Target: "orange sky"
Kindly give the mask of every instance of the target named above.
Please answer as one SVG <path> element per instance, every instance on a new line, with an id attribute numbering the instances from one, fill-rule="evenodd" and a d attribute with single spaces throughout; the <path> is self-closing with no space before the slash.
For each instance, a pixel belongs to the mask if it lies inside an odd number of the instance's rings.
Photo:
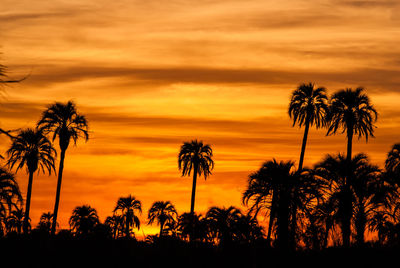
<path id="1" fill-rule="evenodd" d="M 0 40 L 1 62 L 9 67 L 9 76 L 16 78 L 29 74 L 29 79 L 7 88 L 0 105 L 0 126 L 6 129 L 34 126 L 46 104 L 73 99 L 90 122 L 91 138 L 88 143 L 81 142 L 67 151 L 59 217 L 62 227 L 66 227 L 73 208 L 78 205 L 89 204 L 98 210 L 101 220 L 111 214 L 118 197 L 132 194 L 143 202 L 144 216 L 154 200 L 170 200 L 181 213 L 190 209 L 191 178 L 181 178 L 177 166 L 177 153 L 182 142 L 197 138 L 211 145 L 215 154 L 215 171 L 207 181 L 199 180 L 196 199 L 196 210 L 203 213 L 210 206 L 240 206 L 241 194 L 246 186 L 247 175 L 258 168 L 263 161 L 275 158 L 279 160 L 298 160 L 303 130 L 291 127 L 287 109 L 291 91 L 301 82 L 311 81 L 328 88 L 329 93 L 345 87 L 364 86 L 379 114 L 375 140 L 355 142 L 354 152 L 367 152 L 374 163 L 382 165 L 387 152 L 394 143 L 399 142 L 400 102 L 400 4 L 395 0 L 347 1 L 343 0 L 269 1 L 220 0 L 174 1 L 36 0 L 0 0 Z M 345 152 L 345 135 L 325 137 L 325 130 L 311 130 L 304 164 L 311 165 L 328 153 Z M 32 224 L 36 224 L 42 212 L 52 211 L 57 177 L 40 175 L 34 179 L 31 208 Z M 16 175 L 25 195 L 27 178 L 23 171 Z M 10 143 L 4 136 L 0 141 L 3 153 Z M 145 234 L 158 230 L 143 225 Z"/>

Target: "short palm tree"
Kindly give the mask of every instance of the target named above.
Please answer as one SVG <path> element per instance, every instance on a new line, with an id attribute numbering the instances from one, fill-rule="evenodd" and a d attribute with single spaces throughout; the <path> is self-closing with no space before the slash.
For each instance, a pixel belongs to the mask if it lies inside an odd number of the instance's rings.
<path id="1" fill-rule="evenodd" d="M 22 228 L 26 228 L 29 229 L 30 227 L 29 218 L 27 222 L 27 225 L 24 216 L 24 212 L 22 208 L 15 208 L 15 209 L 11 211 L 9 216 L 6 219 L 5 225 L 6 225 L 7 232 L 11 232 L 13 231 L 19 234 L 21 234 L 21 232 Z"/>
<path id="2" fill-rule="evenodd" d="M 163 229 L 166 224 L 170 224 L 176 222 L 176 219 L 178 215 L 176 210 L 174 206 L 172 205 L 170 201 L 155 201 L 149 210 L 148 213 L 149 224 L 151 224 L 155 221 L 157 221 L 160 226 L 160 232 L 159 236 L 160 238 L 163 234 Z"/>
<path id="3" fill-rule="evenodd" d="M 41 130 L 46 134 L 51 133 L 53 142 L 57 137 L 59 140 L 59 144 L 61 152 L 60 157 L 56 195 L 54 210 L 53 215 L 54 215 L 53 220 L 51 234 L 55 234 L 58 210 L 60 199 L 61 187 L 65 155 L 71 140 L 72 139 L 76 145 L 78 138 L 83 137 L 86 142 L 89 138 L 88 129 L 88 123 L 86 118 L 78 113 L 74 102 L 68 101 L 66 104 L 57 102 L 49 106 L 43 113 L 41 118 L 37 124 L 37 128 Z"/>
<path id="4" fill-rule="evenodd" d="M 304 124 L 305 127 L 302 144 L 300 157 L 298 170 L 301 170 L 303 166 L 304 157 L 306 146 L 309 129 L 309 127 L 315 125 L 317 128 L 324 127 L 326 123 L 326 115 L 328 111 L 328 107 L 327 103 L 328 99 L 326 93 L 326 89 L 322 87 L 316 88 L 313 83 L 304 84 L 304 83 L 299 85 L 297 89 L 293 91 L 288 111 L 289 115 L 293 120 L 293 125 L 294 127 L 297 123 L 301 128 Z"/>
<path id="5" fill-rule="evenodd" d="M 364 233 L 374 213 L 375 208 L 381 204 L 384 198 L 382 197 L 384 190 L 380 181 L 380 171 L 378 167 L 370 164 L 366 155 L 362 154 L 358 154 L 353 157 L 350 163 L 347 160 L 347 158 L 340 154 L 336 156 L 327 155 L 324 160 L 315 166 L 315 171 L 317 175 L 326 180 L 330 188 L 327 194 L 326 207 L 335 214 L 329 222 L 331 228 L 334 220 L 339 222 L 342 233 L 342 239 L 345 243 L 346 236 L 351 234 L 347 234 L 347 218 L 350 214 L 350 221 L 354 221 L 357 243 L 361 244 L 364 243 Z M 352 175 L 352 180 L 346 185 L 346 179 L 350 171 Z"/>
<path id="6" fill-rule="evenodd" d="M 99 218 L 96 209 L 95 209 L 88 205 L 82 205 L 84 206 L 79 206 L 74 209 L 71 217 L 70 218 L 69 223 L 72 231 L 73 231 L 78 235 L 86 235 L 93 231 L 95 226 L 100 223 L 99 222 Z"/>
<path id="7" fill-rule="evenodd" d="M 48 233 L 50 233 L 51 229 L 51 226 L 53 218 L 53 214 L 50 212 L 46 212 L 48 213 L 43 213 L 40 218 L 40 220 L 38 224 L 37 228 Z"/>
<path id="8" fill-rule="evenodd" d="M 235 237 L 237 227 L 236 225 L 242 215 L 240 210 L 232 206 L 228 208 L 212 207 L 207 211 L 206 217 L 211 228 L 215 234 L 215 238 L 218 239 L 220 245 L 223 245 L 233 241 Z"/>
<path id="9" fill-rule="evenodd" d="M 0 167 L 0 212 L 2 215 L 6 215 L 11 212 L 12 208 L 16 208 L 21 205 L 23 200 L 20 191 L 17 181 L 15 179 L 14 175 L 8 172 L 3 168 Z"/>
<path id="10" fill-rule="evenodd" d="M 29 174 L 29 178 L 26 201 L 25 214 L 24 232 L 27 232 L 28 221 L 29 217 L 31 196 L 33 180 L 33 176 L 36 171 L 48 172 L 50 176 L 52 170 L 56 171 L 54 166 L 55 160 L 56 152 L 51 143 L 40 130 L 27 129 L 20 132 L 13 141 L 11 146 L 7 152 L 8 158 L 7 165 L 12 169 L 15 165 L 17 171 L 25 166 L 28 174 Z"/>
<path id="11" fill-rule="evenodd" d="M 189 176 L 193 173 L 193 179 L 191 200 L 191 204 L 190 213 L 194 213 L 195 199 L 196 186 L 197 180 L 197 176 L 203 175 L 205 179 L 210 175 L 214 167 L 213 154 L 212 148 L 208 145 L 203 143 L 202 141 L 193 140 L 190 142 L 186 142 L 181 146 L 180 151 L 178 157 L 178 167 L 182 172 L 182 176 Z"/>
<path id="12" fill-rule="evenodd" d="M 400 143 L 396 144 L 394 144 L 387 156 L 387 158 L 385 162 L 385 168 L 387 172 L 398 177 L 400 177 Z"/>
<path id="13" fill-rule="evenodd" d="M 105 221 L 105 224 L 109 226 L 110 227 L 112 231 L 113 237 L 115 239 L 120 236 L 120 233 L 123 228 L 124 228 L 123 223 L 124 225 L 124 220 L 123 216 L 119 215 L 115 215 L 111 216 L 108 216 Z"/>
<path id="14" fill-rule="evenodd" d="M 114 213 L 120 212 L 124 219 L 125 231 L 125 236 L 130 238 L 131 228 L 135 228 L 140 229 L 140 222 L 139 218 L 135 213 L 135 212 L 142 213 L 142 207 L 141 202 L 134 197 L 130 195 L 127 197 L 120 197 L 117 202 L 117 204 L 114 210 Z"/>
<path id="15" fill-rule="evenodd" d="M 347 140 L 347 153 L 346 158 L 348 163 L 350 163 L 352 159 L 352 144 L 353 136 L 357 134 L 359 139 L 364 135 L 367 141 L 369 136 L 373 137 L 375 123 L 378 115 L 369 98 L 364 92 L 363 88 L 359 87 L 354 90 L 350 88 L 339 91 L 333 94 L 330 100 L 330 105 L 327 118 L 328 122 L 328 128 L 327 135 L 334 134 L 340 129 L 342 133 L 346 132 Z M 343 244 L 346 248 L 350 245 L 351 223 L 351 215 L 347 214 L 343 223 L 342 222 L 343 240 Z M 347 174 L 345 178 L 345 185 L 343 191 L 343 195 L 349 195 L 345 200 L 344 206 L 348 206 L 344 213 L 348 213 L 352 210 L 350 202 L 350 186 L 351 174 Z"/>
<path id="16" fill-rule="evenodd" d="M 247 189 L 243 194 L 243 203 L 246 205 L 250 205 L 249 213 L 252 213 L 256 217 L 258 213 L 262 210 L 269 214 L 269 224 L 267 236 L 268 243 L 270 240 L 273 226 L 276 225 L 277 228 L 278 246 L 285 248 L 289 246 L 289 222 L 291 195 L 296 175 L 291 171 L 294 166 L 294 163 L 290 161 L 286 162 L 278 162 L 275 160 L 265 162 L 259 170 L 249 176 Z"/>

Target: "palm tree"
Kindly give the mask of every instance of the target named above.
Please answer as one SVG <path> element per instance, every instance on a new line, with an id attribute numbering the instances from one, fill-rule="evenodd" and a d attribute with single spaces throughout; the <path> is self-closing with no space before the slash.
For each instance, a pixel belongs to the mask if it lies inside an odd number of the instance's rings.
<path id="1" fill-rule="evenodd" d="M 0 167 L 0 213 L 4 216 L 11 212 L 12 208 L 16 208 L 21 205 L 23 201 L 17 181 L 15 179 L 14 175 L 8 172 L 3 168 Z"/>
<path id="2" fill-rule="evenodd" d="M 375 109 L 372 105 L 368 96 L 364 92 L 363 88 L 360 87 L 354 90 L 350 88 L 339 91 L 332 95 L 328 114 L 327 118 L 328 122 L 328 128 L 327 135 L 334 134 L 341 128 L 342 133 L 346 132 L 347 140 L 347 153 L 346 158 L 348 163 L 350 163 L 352 159 L 352 145 L 353 135 L 358 135 L 358 139 L 365 135 L 366 140 L 368 140 L 368 136 L 374 137 L 373 134 L 376 120 L 378 115 Z M 348 173 L 345 178 L 345 185 L 343 190 L 343 194 L 349 196 L 343 200 L 346 202 L 343 205 L 347 207 L 345 210 L 344 221 L 342 222 L 343 244 L 346 248 L 350 245 L 351 223 L 351 213 L 350 195 L 351 195 L 349 187 L 352 174 Z"/>
<path id="3" fill-rule="evenodd" d="M 155 221 L 157 221 L 160 226 L 160 232 L 159 237 L 161 237 L 163 233 L 163 229 L 165 225 L 166 224 L 170 224 L 176 222 L 176 219 L 178 215 L 176 210 L 174 206 L 172 205 L 170 201 L 155 201 L 149 210 L 148 213 L 149 224 L 151 224 Z"/>
<path id="4" fill-rule="evenodd" d="M 210 145 L 204 145 L 202 141 L 193 140 L 190 142 L 186 142 L 181 146 L 180 151 L 178 157 L 178 164 L 179 170 L 182 170 L 182 176 L 190 176 L 191 172 L 193 173 L 193 180 L 191 200 L 191 206 L 190 213 L 194 214 L 195 197 L 197 176 L 203 175 L 205 179 L 211 174 L 211 170 L 214 168 L 213 153 Z"/>
<path id="5" fill-rule="evenodd" d="M 242 215 L 240 210 L 232 206 L 228 208 L 211 207 L 207 212 L 206 217 L 212 229 L 215 234 L 215 238 L 218 239 L 220 246 L 230 242 L 234 240 L 236 225 Z"/>
<path id="6" fill-rule="evenodd" d="M 18 208 L 16 208 L 10 212 L 10 214 L 6 219 L 6 226 L 7 232 L 11 232 L 13 231 L 19 234 L 21 234 L 21 232 L 22 228 L 26 228 L 29 229 L 30 227 L 29 218 L 26 222 L 26 218 L 25 220 L 24 215 L 25 214 L 22 208 L 21 208 L 16 207 Z M 27 224 L 25 223 L 28 222 Z"/>
<path id="7" fill-rule="evenodd" d="M 247 189 L 243 194 L 242 202 L 246 205 L 251 204 L 249 211 L 255 218 L 262 209 L 267 213 L 269 213 L 269 218 L 267 240 L 270 241 L 272 230 L 276 220 L 278 243 L 279 247 L 287 248 L 289 244 L 289 231 L 290 199 L 296 174 L 291 172 L 294 165 L 292 161 L 278 163 L 274 158 L 272 161 L 265 162 L 259 170 L 249 176 Z"/>
<path id="8" fill-rule="evenodd" d="M 189 241 L 193 241 L 212 242 L 213 237 L 212 236 L 211 228 L 210 228 L 208 219 L 204 217 L 200 214 L 192 213 L 184 213 L 179 216 L 178 221 L 177 231 L 182 239 L 189 239 Z"/>
<path id="9" fill-rule="evenodd" d="M 380 171 L 378 167 L 370 164 L 366 155 L 362 154 L 358 154 L 352 158 L 350 164 L 342 154 L 335 156 L 328 155 L 323 161 L 317 164 L 315 168 L 316 174 L 327 181 L 330 187 L 327 203 L 330 204 L 330 210 L 335 211 L 335 218 L 339 221 L 342 232 L 342 238 L 344 243 L 347 235 L 352 235 L 346 233 L 347 223 L 347 215 L 350 215 L 350 221 L 354 220 L 356 235 L 356 240 L 358 244 L 364 244 L 364 235 L 366 228 L 370 222 L 376 208 L 384 202 L 385 196 L 384 192 L 388 193 L 380 179 Z M 352 174 L 352 180 L 346 185 L 346 178 L 348 174 Z M 348 188 L 350 192 L 347 192 Z"/>
<path id="10" fill-rule="evenodd" d="M 385 162 L 385 168 L 387 171 L 388 172 L 393 175 L 400 175 L 400 143 L 396 143 L 398 144 L 394 144 L 392 148 L 389 152 L 387 156 L 387 158 Z"/>
<path id="11" fill-rule="evenodd" d="M 52 133 L 52 138 L 53 142 L 58 136 L 61 153 L 58 173 L 58 177 L 55 203 L 53 215 L 54 215 L 53 220 L 51 234 L 55 234 L 61 188 L 62 178 L 66 151 L 72 138 L 76 146 L 78 138 L 83 137 L 86 142 L 89 138 L 88 129 L 88 123 L 85 117 L 77 112 L 75 102 L 69 101 L 65 104 L 57 102 L 49 106 L 43 113 L 41 118 L 37 124 L 37 128 L 43 131 L 45 134 Z"/>
<path id="12" fill-rule="evenodd" d="M 108 216 L 105 221 L 105 224 L 109 226 L 111 229 L 113 234 L 113 238 L 116 239 L 118 237 L 119 237 L 121 229 L 123 229 L 124 218 L 120 215 L 114 215 L 112 216 Z"/>
<path id="13" fill-rule="evenodd" d="M 46 232 L 46 233 L 50 233 L 51 229 L 51 226 L 53 218 L 53 214 L 50 212 L 46 212 L 48 213 L 43 213 L 40 218 L 40 220 L 37 227 L 39 229 Z"/>
<path id="14" fill-rule="evenodd" d="M 142 209 L 141 202 L 134 197 L 130 195 L 127 197 L 120 197 L 117 202 L 117 204 L 114 210 L 114 213 L 119 212 L 120 212 L 124 219 L 125 229 L 125 236 L 130 238 L 131 228 L 135 228 L 140 229 L 140 221 L 137 215 L 135 215 L 135 211 L 142 213 Z"/>
<path id="15" fill-rule="evenodd" d="M 69 220 L 69 223 L 72 231 L 74 231 L 78 235 L 86 235 L 93 231 L 95 226 L 100 223 L 99 222 L 99 217 L 98 217 L 96 209 L 95 209 L 88 205 L 82 205 L 84 206 L 79 206 L 74 209 L 72 215 Z"/>
<path id="16" fill-rule="evenodd" d="M 11 169 L 16 165 L 16 171 L 24 167 L 26 167 L 29 178 L 26 201 L 25 214 L 24 232 L 27 232 L 28 221 L 29 217 L 31 196 L 34 172 L 42 170 L 44 174 L 47 171 L 51 176 L 51 171 L 55 169 L 54 165 L 56 152 L 51 143 L 40 130 L 27 129 L 20 132 L 13 141 L 11 147 L 7 150 L 8 159 L 7 164 Z"/>
<path id="17" fill-rule="evenodd" d="M 301 151 L 298 169 L 299 171 L 303 168 L 303 163 L 306 146 L 309 127 L 315 124 L 316 128 L 324 127 L 326 123 L 325 118 L 328 111 L 327 99 L 326 93 L 326 89 L 322 87 L 314 88 L 314 83 L 310 83 L 306 84 L 304 83 L 299 85 L 297 89 L 293 91 L 288 111 L 289 117 L 293 119 L 293 125 L 294 127 L 297 123 L 301 128 L 304 124 L 305 127 Z"/>

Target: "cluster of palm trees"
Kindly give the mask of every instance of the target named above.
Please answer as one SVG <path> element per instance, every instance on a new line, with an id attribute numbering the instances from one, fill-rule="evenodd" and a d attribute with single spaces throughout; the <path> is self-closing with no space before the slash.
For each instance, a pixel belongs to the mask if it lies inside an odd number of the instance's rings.
<path id="1" fill-rule="evenodd" d="M 57 217 L 61 191 L 61 187 L 65 155 L 71 140 L 76 144 L 77 140 L 81 137 L 88 141 L 88 123 L 85 117 L 77 112 L 76 105 L 71 100 L 66 103 L 57 102 L 49 106 L 43 113 L 35 128 L 31 128 L 20 130 L 16 136 L 7 133 L 11 140 L 11 145 L 7 151 L 6 166 L 0 169 L 0 228 L 1 232 L 17 229 L 20 233 L 21 227 L 16 218 L 22 219 L 22 229 L 24 233 L 28 233 L 30 228 L 30 205 L 34 174 L 41 171 L 50 175 L 53 172 L 58 173 L 58 178 L 54 210 L 50 218 L 46 223 L 48 225 L 51 221 L 51 233 L 55 234 L 57 223 Z M 11 171 L 15 169 L 15 173 L 24 168 L 29 176 L 27 192 L 23 216 L 21 215 L 22 197 L 17 183 Z M 57 153 L 53 143 L 57 138 L 59 142 L 60 156 L 59 167 L 57 172 L 55 166 Z M 41 219 L 41 224 L 45 222 Z"/>
<path id="2" fill-rule="evenodd" d="M 195 213 L 195 199 L 197 179 L 201 176 L 207 179 L 214 167 L 212 146 L 197 140 L 183 143 L 178 154 L 178 167 L 183 176 L 193 176 L 190 212 L 179 215 L 170 201 L 155 201 L 147 213 L 148 224 L 159 224 L 159 235 L 147 236 L 148 240 L 164 237 L 173 237 L 189 241 L 198 241 L 222 245 L 234 242 L 249 243 L 265 239 L 267 245 L 290 250 L 300 246 L 315 249 L 321 249 L 333 244 L 348 247 L 352 244 L 364 245 L 366 232 L 376 233 L 380 244 L 391 244 L 400 242 L 400 169 L 400 144 L 395 144 L 389 153 L 383 169 L 371 163 L 365 154 L 352 155 L 353 137 L 373 137 L 377 113 L 363 88 L 341 90 L 328 97 L 325 88 L 309 83 L 300 85 L 292 94 L 288 112 L 294 126 L 305 127 L 298 167 L 293 161 L 278 161 L 274 159 L 267 161 L 256 171 L 249 175 L 247 189 L 243 192 L 242 201 L 249 209 L 245 214 L 237 208 L 212 207 L 203 215 Z M 32 183 L 34 174 L 39 171 L 58 174 L 58 180 L 54 212 L 43 214 L 36 228 L 55 235 L 65 154 L 71 139 L 76 143 L 80 136 L 88 140 L 88 123 L 84 116 L 77 113 L 75 103 L 54 103 L 45 110 L 35 129 L 22 130 L 12 140 L 12 144 L 7 153 L 6 167 L 17 170 L 25 167 L 29 175 L 28 187 L 24 212 L 21 208 L 23 201 L 13 174 L 4 168 L 0 169 L 0 224 L 2 232 L 30 232 L 29 214 Z M 75 208 L 69 221 L 71 234 L 78 237 L 101 233 L 113 238 L 133 238 L 141 226 L 142 203 L 133 196 L 119 198 L 112 215 L 101 224 L 96 210 L 88 205 Z M 347 154 L 327 155 L 311 168 L 303 167 L 309 129 L 314 126 L 327 129 L 327 134 L 346 133 Z M 60 166 L 55 170 L 56 151 L 52 144 L 58 137 L 60 152 Z M 263 214 L 266 218 L 266 231 L 260 226 L 258 219 Z"/>
<path id="3" fill-rule="evenodd" d="M 293 248 L 301 244 L 318 249 L 326 247 L 330 241 L 348 247 L 352 241 L 359 245 L 364 244 L 366 230 L 377 231 L 381 244 L 395 237 L 394 233 L 400 226 L 398 217 L 400 164 L 399 145 L 395 145 L 389 153 L 384 171 L 371 163 L 365 154 L 352 155 L 352 141 L 355 134 L 359 138 L 373 136 L 377 114 L 363 88 L 340 90 L 328 98 L 325 88 L 315 88 L 314 83 L 302 84 L 293 91 L 288 111 L 294 125 L 305 126 L 299 164 L 297 170 L 292 161 L 280 161 L 272 160 L 264 163 L 260 169 L 249 176 L 248 187 L 243 196 L 243 203 L 249 206 L 249 213 L 255 217 L 262 211 L 269 216 L 267 238 L 269 242 L 274 234 L 275 246 L 283 248 Z M 346 133 L 347 143 L 347 154 L 328 155 L 312 168 L 303 168 L 303 164 L 309 127 L 314 125 L 318 128 L 327 128 L 327 135 L 339 132 Z M 341 236 L 336 235 L 339 228 Z"/>
<path id="4" fill-rule="evenodd" d="M 211 207 L 204 216 L 200 214 L 192 213 L 186 213 L 178 214 L 173 204 L 169 201 L 155 201 L 148 211 L 147 218 L 147 225 L 157 224 L 160 228 L 158 235 L 150 235 L 146 236 L 146 242 L 153 242 L 157 239 L 164 238 L 171 238 L 180 239 L 186 241 L 225 245 L 235 243 L 252 243 L 263 239 L 263 229 L 258 223 L 256 219 L 247 214 L 243 214 L 239 209 L 232 206 L 228 208 L 222 207 Z M 141 227 L 141 223 L 139 215 L 143 212 L 141 202 L 131 195 L 128 196 L 119 198 L 116 205 L 112 216 L 108 216 L 103 223 L 100 222 L 97 210 L 88 205 L 78 206 L 73 211 L 69 221 L 70 227 L 69 231 L 63 230 L 74 237 L 81 238 L 93 236 L 100 236 L 112 239 L 117 239 L 122 238 L 126 239 L 135 237 L 135 228 L 139 231 Z M 50 232 L 49 219 L 50 212 L 42 215 L 41 220 L 37 228 L 48 233 Z"/>

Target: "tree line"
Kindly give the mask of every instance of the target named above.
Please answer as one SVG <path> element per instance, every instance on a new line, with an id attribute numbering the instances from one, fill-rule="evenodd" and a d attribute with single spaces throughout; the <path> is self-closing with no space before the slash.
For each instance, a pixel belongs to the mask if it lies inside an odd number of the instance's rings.
<path id="1" fill-rule="evenodd" d="M 242 203 L 249 209 L 244 212 L 234 207 L 212 207 L 203 215 L 195 213 L 195 198 L 197 179 L 202 176 L 206 178 L 211 175 L 214 165 L 212 146 L 197 140 L 183 143 L 178 154 L 178 167 L 183 176 L 193 176 L 190 211 L 179 215 L 170 201 L 155 201 L 147 214 L 148 224 L 158 223 L 160 230 L 158 235 L 147 236 L 147 240 L 173 238 L 188 241 L 224 245 L 232 243 L 264 243 L 269 246 L 285 249 L 295 249 L 301 247 L 319 250 L 332 245 L 347 247 L 354 245 L 360 246 L 366 243 L 365 235 L 368 231 L 376 233 L 378 245 L 392 245 L 399 242 L 400 228 L 399 211 L 400 185 L 400 144 L 395 144 L 389 153 L 383 169 L 371 163 L 367 155 L 362 153 L 352 155 L 353 137 L 366 138 L 373 137 L 378 114 L 363 88 L 340 90 L 328 97 L 325 87 L 317 87 L 312 83 L 304 83 L 292 92 L 288 112 L 294 126 L 305 127 L 298 166 L 292 161 L 267 160 L 260 168 L 249 175 L 246 189 L 242 197 Z M 70 101 L 66 103 L 55 103 L 46 108 L 34 129 L 21 130 L 16 136 L 11 138 L 12 143 L 6 154 L 6 166 L 0 170 L 0 225 L 3 235 L 13 232 L 28 234 L 36 229 L 55 236 L 65 154 L 72 139 L 75 144 L 79 138 L 90 139 L 87 118 L 77 112 L 76 105 Z M 112 215 L 101 224 L 96 210 L 88 205 L 75 207 L 69 220 L 70 230 L 61 230 L 59 234 L 81 237 L 101 235 L 114 239 L 135 237 L 134 230 L 139 230 L 141 225 L 139 216 L 142 212 L 142 203 L 131 195 L 118 199 Z M 54 211 L 43 214 L 37 227 L 31 230 L 29 216 L 31 193 L 34 174 L 39 171 L 57 174 L 58 178 Z M 303 166 L 309 130 L 313 126 L 326 129 L 328 135 L 342 133 L 346 135 L 347 152 L 335 155 L 329 154 L 311 168 Z M 22 207 L 23 199 L 11 170 L 18 171 L 25 167 L 29 177 L 24 211 Z M 59 143 L 60 159 L 57 172 L 55 166 L 57 151 L 52 145 L 57 139 Z M 259 220 L 266 222 L 266 230 L 260 225 Z"/>

